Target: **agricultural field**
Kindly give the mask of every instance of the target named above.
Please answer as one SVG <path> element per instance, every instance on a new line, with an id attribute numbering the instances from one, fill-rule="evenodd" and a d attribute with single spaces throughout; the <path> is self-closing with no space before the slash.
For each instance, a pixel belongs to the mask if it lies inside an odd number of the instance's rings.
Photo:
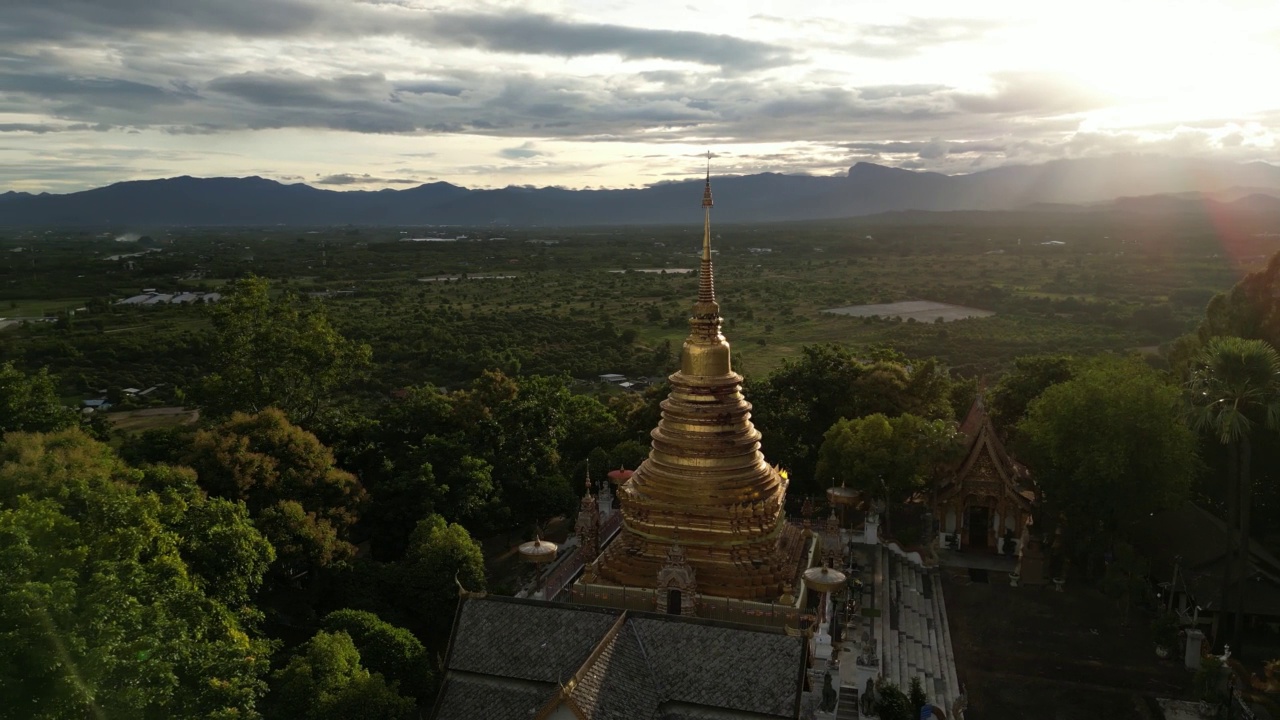
<path id="1" fill-rule="evenodd" d="M 497 239 L 413 242 L 408 239 L 489 238 L 499 233 L 487 228 L 255 228 L 153 229 L 134 242 L 118 242 L 121 228 L 95 234 L 54 231 L 0 235 L 0 317 L 22 318 L 0 332 L 0 360 L 57 373 L 69 397 L 108 388 L 165 384 L 180 391 L 205 373 L 209 308 L 193 305 L 118 305 L 148 288 L 160 293 L 215 292 L 252 273 L 271 279 L 273 292 L 296 292 L 323 303 L 338 330 L 373 347 L 375 369 L 365 385 L 352 391 L 382 394 L 421 381 L 457 387 L 488 367 L 512 374 L 563 374 L 585 380 L 607 373 L 654 377 L 669 371 L 687 331 L 686 317 L 696 290 L 701 227 L 632 227 L 595 229 L 503 228 Z M 937 357 L 961 376 L 997 375 L 1015 357 L 1037 352 L 1142 351 L 1158 364 L 1162 347 L 1194 327 L 1210 298 L 1262 264 L 1280 240 L 1261 234 L 1224 243 L 1211 226 L 1161 219 L 1049 214 L 963 213 L 782 225 L 713 227 L 717 291 L 737 370 L 751 378 L 767 375 L 806 345 L 833 342 L 860 348 L 891 347 L 911 357 Z"/>

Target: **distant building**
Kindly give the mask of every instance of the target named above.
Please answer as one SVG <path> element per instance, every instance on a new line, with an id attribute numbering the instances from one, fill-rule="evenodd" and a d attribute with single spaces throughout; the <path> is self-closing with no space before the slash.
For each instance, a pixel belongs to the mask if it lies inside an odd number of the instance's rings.
<path id="1" fill-rule="evenodd" d="M 624 382 L 627 380 L 627 376 L 619 374 L 614 374 L 602 374 L 598 376 L 600 382 L 615 384 Z"/>

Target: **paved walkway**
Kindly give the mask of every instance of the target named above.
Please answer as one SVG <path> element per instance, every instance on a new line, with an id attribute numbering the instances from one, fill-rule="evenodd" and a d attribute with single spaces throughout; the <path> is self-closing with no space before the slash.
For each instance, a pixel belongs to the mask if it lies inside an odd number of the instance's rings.
<path id="1" fill-rule="evenodd" d="M 1017 558 L 1013 556 L 1000 555 L 984 552 L 962 552 L 944 549 L 940 549 L 937 553 L 940 566 L 970 569 L 979 569 L 998 572 L 1012 573 L 1015 569 Z"/>

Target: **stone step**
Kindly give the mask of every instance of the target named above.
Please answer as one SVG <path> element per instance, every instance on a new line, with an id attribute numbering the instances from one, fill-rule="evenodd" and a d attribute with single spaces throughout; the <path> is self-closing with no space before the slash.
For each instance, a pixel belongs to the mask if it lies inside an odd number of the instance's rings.
<path id="1" fill-rule="evenodd" d="M 933 578 L 934 589 L 933 598 L 938 620 L 937 622 L 940 648 L 939 653 L 943 668 L 943 680 L 945 681 L 947 703 L 951 702 L 961 693 L 955 667 L 955 660 L 952 642 L 943 594 L 940 576 L 935 574 Z"/>
<path id="2" fill-rule="evenodd" d="M 842 686 L 839 692 L 836 716 L 836 720 L 858 720 L 862 717 L 859 705 L 860 695 L 860 689 L 850 686 Z"/>

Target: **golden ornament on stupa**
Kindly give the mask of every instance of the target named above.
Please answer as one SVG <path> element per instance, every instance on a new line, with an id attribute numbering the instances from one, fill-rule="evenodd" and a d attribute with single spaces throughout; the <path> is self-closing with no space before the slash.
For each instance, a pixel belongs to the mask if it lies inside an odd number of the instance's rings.
<path id="1" fill-rule="evenodd" d="M 716 299 L 712 265 L 710 211 L 713 206 L 708 169 L 703 196 L 704 232 L 697 299 L 689 320 L 690 332 L 682 347 L 680 369 L 669 377 L 671 393 L 661 404 L 662 418 L 651 434 L 651 454 L 618 490 L 624 526 L 618 538 L 607 547 L 599 562 L 599 578 L 614 585 L 652 588 L 679 527 L 679 540 L 688 563 L 696 569 L 699 593 L 711 596 L 755 600 L 775 600 L 783 594 L 786 582 L 795 577 L 802 541 L 782 542 L 787 529 L 783 505 L 788 480 L 765 461 L 760 449 L 761 436 L 751 423 L 751 405 L 741 395 L 742 376 L 732 371 L 729 344 L 721 332 L 722 321 Z"/>
<path id="2" fill-rule="evenodd" d="M 539 535 L 534 541 L 525 542 L 519 546 L 518 552 L 522 559 L 529 563 L 540 564 L 550 562 L 556 558 L 558 550 L 557 544 L 549 541 L 542 541 Z"/>

